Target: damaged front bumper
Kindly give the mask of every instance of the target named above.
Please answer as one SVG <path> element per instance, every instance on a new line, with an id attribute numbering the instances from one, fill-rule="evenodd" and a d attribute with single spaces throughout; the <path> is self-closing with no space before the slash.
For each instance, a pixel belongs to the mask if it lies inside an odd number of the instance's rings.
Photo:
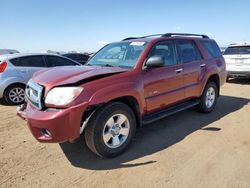
<path id="1" fill-rule="evenodd" d="M 28 103 L 17 107 L 17 115 L 21 118 L 26 121 L 31 132 L 36 139 L 40 142 L 60 143 L 67 141 L 74 141 L 80 137 L 80 129 L 82 121 L 82 117 L 84 112 L 87 108 L 87 103 L 85 103 L 64 109 L 48 109 L 44 111 L 40 110 Z"/>

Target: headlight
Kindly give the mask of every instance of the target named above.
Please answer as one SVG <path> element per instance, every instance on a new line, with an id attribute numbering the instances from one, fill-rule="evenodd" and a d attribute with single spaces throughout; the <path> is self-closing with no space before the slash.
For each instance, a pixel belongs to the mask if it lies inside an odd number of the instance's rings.
<path id="1" fill-rule="evenodd" d="M 46 104 L 62 106 L 66 105 L 70 103 L 76 98 L 79 96 L 83 89 L 82 87 L 56 87 L 49 91 L 45 100 L 45 102 Z"/>

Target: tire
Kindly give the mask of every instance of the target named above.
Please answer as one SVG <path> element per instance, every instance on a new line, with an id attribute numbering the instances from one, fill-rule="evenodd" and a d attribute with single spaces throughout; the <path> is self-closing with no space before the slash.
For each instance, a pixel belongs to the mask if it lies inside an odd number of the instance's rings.
<path id="1" fill-rule="evenodd" d="M 95 112 L 92 116 L 87 125 L 85 129 L 85 140 L 87 145 L 91 151 L 100 156 L 103 157 L 111 158 L 121 154 L 126 150 L 131 143 L 136 131 L 136 121 L 135 116 L 131 108 L 127 105 L 123 103 L 117 102 L 111 102 L 102 107 Z"/>
<path id="2" fill-rule="evenodd" d="M 229 77 L 227 77 L 226 80 L 226 82 L 229 82 Z"/>
<path id="3" fill-rule="evenodd" d="M 206 86 L 201 97 L 200 98 L 200 102 L 198 106 L 197 106 L 199 111 L 205 113 L 209 113 L 213 111 L 215 106 L 217 102 L 218 96 L 218 88 L 216 84 L 212 81 L 209 81 Z M 209 94 L 210 92 L 210 96 Z"/>
<path id="4" fill-rule="evenodd" d="M 7 103 L 11 105 L 19 105 L 23 103 L 25 98 L 25 86 L 21 84 L 14 84 L 9 86 L 5 89 L 4 94 L 4 98 Z"/>

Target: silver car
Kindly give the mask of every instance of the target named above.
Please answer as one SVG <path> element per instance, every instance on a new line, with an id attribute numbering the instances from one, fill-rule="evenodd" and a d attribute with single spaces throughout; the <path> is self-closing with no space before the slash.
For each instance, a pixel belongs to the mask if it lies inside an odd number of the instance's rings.
<path id="1" fill-rule="evenodd" d="M 23 103 L 25 94 L 24 94 L 26 84 L 35 72 L 46 68 L 58 66 L 71 66 L 80 65 L 79 63 L 72 60 L 68 58 L 53 54 L 49 54 L 45 53 L 44 54 L 38 53 L 40 54 L 8 54 L 0 56 L 0 99 L 2 98 L 9 104 L 17 105 Z"/>
<path id="2" fill-rule="evenodd" d="M 14 49 L 0 49 L 0 55 L 9 54 L 19 53 L 20 52 Z"/>

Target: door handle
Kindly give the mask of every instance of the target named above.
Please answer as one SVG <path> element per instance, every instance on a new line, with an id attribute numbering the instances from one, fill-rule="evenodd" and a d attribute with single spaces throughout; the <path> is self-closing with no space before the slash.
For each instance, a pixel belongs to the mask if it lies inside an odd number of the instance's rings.
<path id="1" fill-rule="evenodd" d="M 22 69 L 21 71 L 20 69 L 20 72 L 25 73 L 28 71 Z"/>
<path id="2" fill-rule="evenodd" d="M 184 70 L 181 68 L 177 69 L 176 68 L 175 72 L 178 73 L 182 72 Z"/>
<path id="3" fill-rule="evenodd" d="M 202 68 L 206 66 L 206 64 L 201 64 L 200 67 Z"/>

